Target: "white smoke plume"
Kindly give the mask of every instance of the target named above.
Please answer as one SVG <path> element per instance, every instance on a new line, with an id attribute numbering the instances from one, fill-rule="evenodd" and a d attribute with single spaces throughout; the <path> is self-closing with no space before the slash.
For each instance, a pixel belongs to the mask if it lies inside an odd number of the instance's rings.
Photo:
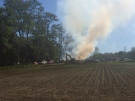
<path id="1" fill-rule="evenodd" d="M 57 6 L 58 8 L 58 12 L 60 19 L 62 19 L 63 26 L 67 33 L 70 33 L 74 38 L 77 44 L 73 51 L 73 52 L 76 57 L 76 59 L 84 59 L 94 51 L 96 44 L 97 43 L 99 38 L 103 38 L 105 37 L 118 26 L 126 24 L 131 18 L 135 12 L 134 6 L 135 4 L 135 0 L 58 0 Z"/>

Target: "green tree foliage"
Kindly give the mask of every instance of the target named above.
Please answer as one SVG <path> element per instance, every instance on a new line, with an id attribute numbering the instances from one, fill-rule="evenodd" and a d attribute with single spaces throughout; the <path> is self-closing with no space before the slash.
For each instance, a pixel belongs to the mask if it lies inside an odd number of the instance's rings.
<path id="1" fill-rule="evenodd" d="M 23 63 L 27 63 L 37 61 L 48 60 L 52 59 L 56 61 L 60 60 L 61 56 L 62 58 L 64 43 L 65 38 L 66 40 L 66 35 L 60 23 L 59 25 L 58 22 L 57 16 L 49 12 L 45 12 L 43 7 L 41 5 L 38 0 L 3 0 L 4 2 L 3 8 L 0 8 L 0 49 L 1 47 L 0 54 L 1 54 L 0 65 L 10 65 L 18 62 Z"/>
<path id="2" fill-rule="evenodd" d="M 14 30 L 12 26 L 12 20 L 10 16 L 10 14 L 4 12 L 6 11 L 2 8 L 0 8 L 0 65 L 9 65 L 14 64 L 12 63 L 16 61 L 16 57 L 15 52 L 16 52 L 16 48 L 14 48 L 15 46 L 15 42 L 17 37 Z"/>
<path id="3" fill-rule="evenodd" d="M 99 53 L 99 49 L 97 53 L 97 50 L 99 48 L 95 48 L 95 50 L 94 54 L 89 58 L 93 60 L 96 59 L 100 59 L 102 61 L 135 61 L 135 47 L 133 47 L 132 46 L 131 51 L 125 52 L 126 51 L 121 51 L 113 53 L 103 53 L 105 54 Z"/>
<path id="4" fill-rule="evenodd" d="M 0 9 L 0 66 L 8 65 L 12 65 L 18 62 L 23 63 L 27 63 L 37 61 L 47 60 L 48 61 L 52 59 L 55 61 L 60 61 L 64 55 L 66 51 L 71 51 L 73 47 L 74 46 L 69 47 L 72 41 L 73 42 L 74 42 L 73 38 L 68 34 L 66 34 L 61 24 L 59 24 L 57 16 L 49 12 L 45 12 L 43 7 L 42 7 L 40 2 L 37 0 L 2 0 L 4 1 L 4 5 Z M 98 59 L 102 59 L 105 58 L 107 59 L 111 57 L 111 59 L 114 58 L 123 58 L 123 52 L 119 52 L 114 54 L 112 53 L 100 54 L 98 48 L 96 48 L 95 54 L 92 56 Z M 127 57 L 132 59 L 135 60 L 134 53 L 135 53 L 135 49 L 133 47 L 130 52 L 128 52 L 124 53 L 124 57 Z"/>
<path id="5" fill-rule="evenodd" d="M 130 56 L 132 60 L 135 60 L 135 47 L 132 47 L 130 52 Z"/>

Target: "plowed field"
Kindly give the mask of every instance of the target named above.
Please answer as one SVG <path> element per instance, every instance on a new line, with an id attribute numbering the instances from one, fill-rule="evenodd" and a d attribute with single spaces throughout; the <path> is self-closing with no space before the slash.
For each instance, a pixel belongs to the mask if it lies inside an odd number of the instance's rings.
<path id="1" fill-rule="evenodd" d="M 112 64 L 98 63 L 92 64 L 88 63 L 90 64 L 86 64 L 64 65 L 57 65 L 41 66 L 34 68 L 25 68 L 19 69 L 5 70 L 1 70 L 0 73 L 0 101 L 135 101 L 135 64 L 133 63 L 110 63 Z"/>

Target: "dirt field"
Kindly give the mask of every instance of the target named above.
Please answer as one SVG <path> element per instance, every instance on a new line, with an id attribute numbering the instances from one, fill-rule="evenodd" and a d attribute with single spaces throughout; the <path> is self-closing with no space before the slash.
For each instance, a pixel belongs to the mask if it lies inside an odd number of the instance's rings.
<path id="1" fill-rule="evenodd" d="M 106 64 L 97 63 L 93 64 L 87 64 L 65 65 L 59 65 L 41 66 L 34 68 L 24 68 L 20 69 L 4 70 L 0 71 L 0 101 L 135 101 L 135 64 L 131 63 L 117 63 Z"/>

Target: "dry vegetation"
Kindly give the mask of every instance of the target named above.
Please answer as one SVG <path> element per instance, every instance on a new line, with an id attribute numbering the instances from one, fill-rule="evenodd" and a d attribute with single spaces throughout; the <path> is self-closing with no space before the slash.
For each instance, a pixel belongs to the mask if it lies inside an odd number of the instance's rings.
<path id="1" fill-rule="evenodd" d="M 65 65 L 57 65 L 41 66 L 34 68 L 25 68 L 19 69 L 5 70 L 1 70 L 0 73 L 0 101 L 135 101 L 135 64 L 133 63 L 114 63 L 108 64 L 96 63 L 94 64 L 87 64 Z"/>

